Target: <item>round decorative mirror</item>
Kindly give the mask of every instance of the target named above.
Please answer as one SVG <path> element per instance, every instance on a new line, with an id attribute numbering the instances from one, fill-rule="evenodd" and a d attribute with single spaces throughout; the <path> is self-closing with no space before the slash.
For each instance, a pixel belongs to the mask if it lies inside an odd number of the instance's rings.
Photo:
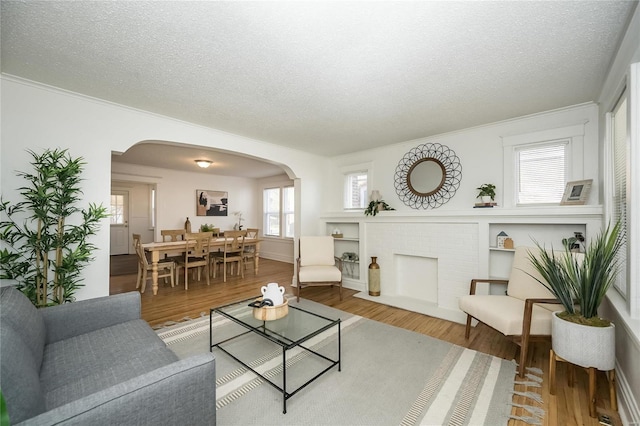
<path id="1" fill-rule="evenodd" d="M 410 190 L 415 194 L 419 196 L 428 196 L 437 192 L 444 184 L 446 172 L 444 166 L 439 160 L 432 158 L 425 158 L 415 162 L 411 167 L 407 174 L 407 183 Z"/>
<path id="2" fill-rule="evenodd" d="M 415 209 L 437 208 L 451 199 L 459 187 L 462 175 L 460 162 L 455 152 L 445 146 L 433 143 L 419 145 L 407 153 L 399 162 L 395 174 L 395 184 L 396 192 L 401 200 L 407 205 Z"/>

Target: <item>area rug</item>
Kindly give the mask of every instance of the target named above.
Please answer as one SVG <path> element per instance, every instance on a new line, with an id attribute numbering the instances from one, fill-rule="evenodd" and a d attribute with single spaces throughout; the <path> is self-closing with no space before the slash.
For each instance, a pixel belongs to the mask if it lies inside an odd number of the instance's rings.
<path id="1" fill-rule="evenodd" d="M 341 372 L 334 368 L 289 399 L 287 403 L 287 413 L 283 414 L 281 393 L 224 353 L 216 349 L 217 425 L 224 425 L 506 425 L 510 417 L 516 367 L 515 363 L 402 329 L 340 311 L 311 301 L 290 299 L 289 303 L 328 317 L 341 319 L 342 363 Z M 226 348 L 277 383 L 281 383 L 281 365 L 282 353 L 280 347 L 254 334 L 250 333 L 225 344 Z M 209 317 L 203 313 L 204 317 L 157 330 L 159 335 L 180 358 L 207 351 L 209 344 Z M 294 349 L 288 352 L 286 376 L 289 390 L 309 379 L 321 368 L 319 359 L 305 351 Z M 329 357 L 337 357 L 335 327 L 307 342 L 307 346 Z M 217 314 L 214 318 L 214 342 L 242 333 L 243 329 Z"/>

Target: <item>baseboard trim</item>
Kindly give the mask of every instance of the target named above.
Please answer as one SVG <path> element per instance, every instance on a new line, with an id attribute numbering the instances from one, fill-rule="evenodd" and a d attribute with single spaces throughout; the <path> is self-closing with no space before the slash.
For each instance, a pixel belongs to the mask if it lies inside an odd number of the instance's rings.
<path id="1" fill-rule="evenodd" d="M 618 388 L 618 399 L 619 413 L 623 424 L 631 426 L 636 425 L 640 425 L 640 409 L 638 406 L 637 402 L 634 398 L 631 388 L 622 368 L 616 362 L 616 377 Z"/>

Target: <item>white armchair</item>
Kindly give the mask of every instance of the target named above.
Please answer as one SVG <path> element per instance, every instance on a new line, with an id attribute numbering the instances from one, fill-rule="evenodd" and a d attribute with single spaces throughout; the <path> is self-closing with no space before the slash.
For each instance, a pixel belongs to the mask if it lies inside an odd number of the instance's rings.
<path id="1" fill-rule="evenodd" d="M 552 311 L 563 310 L 554 295 L 530 275 L 543 279 L 531 264 L 529 257 L 529 252 L 536 253 L 539 249 L 527 247 L 516 247 L 509 280 L 473 279 L 470 285 L 470 294 L 459 299 L 459 308 L 467 314 L 465 338 L 469 339 L 472 317 L 512 339 L 520 348 L 520 360 L 518 370 L 520 377 L 524 375 L 529 343 L 540 338 L 549 339 L 551 333 Z M 484 283 L 507 283 L 507 295 L 475 295 L 477 282 Z"/>
<path id="2" fill-rule="evenodd" d="M 299 301 L 301 288 L 311 286 L 329 286 L 338 285 L 340 289 L 340 300 L 342 300 L 342 260 L 334 256 L 334 242 L 332 236 L 302 236 L 299 240 L 299 257 L 297 260 L 297 300 Z"/>

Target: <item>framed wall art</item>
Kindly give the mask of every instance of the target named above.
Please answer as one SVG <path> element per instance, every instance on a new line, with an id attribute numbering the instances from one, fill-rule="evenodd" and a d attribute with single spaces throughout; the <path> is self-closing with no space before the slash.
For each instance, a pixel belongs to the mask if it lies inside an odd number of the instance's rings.
<path id="1" fill-rule="evenodd" d="M 196 208 L 197 216 L 228 216 L 228 194 L 226 191 L 196 190 Z"/>
<path id="2" fill-rule="evenodd" d="M 583 180 L 570 182 L 567 183 L 560 205 L 581 205 L 585 204 L 588 199 L 589 194 L 592 183 L 592 179 L 587 180 Z"/>

